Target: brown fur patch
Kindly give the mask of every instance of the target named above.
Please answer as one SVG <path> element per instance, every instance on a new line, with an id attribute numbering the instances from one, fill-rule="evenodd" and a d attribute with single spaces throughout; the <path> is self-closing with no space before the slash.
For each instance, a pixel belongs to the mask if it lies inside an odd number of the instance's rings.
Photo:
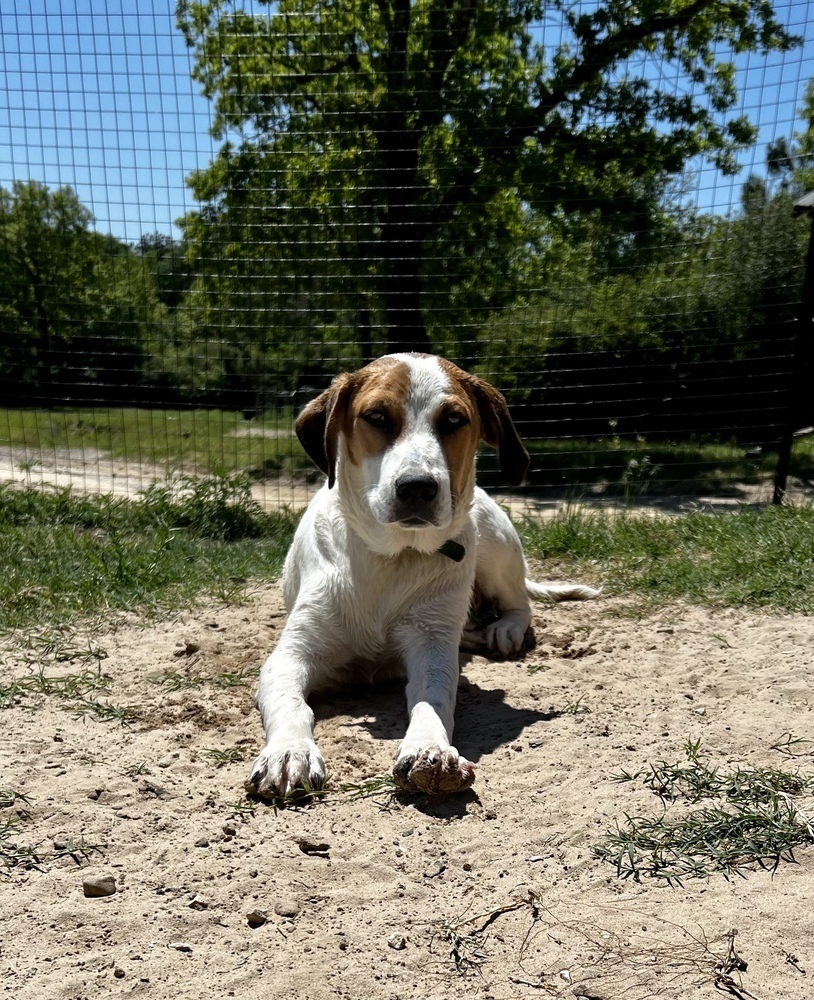
<path id="1" fill-rule="evenodd" d="M 479 429 L 475 445 L 480 438 L 498 451 L 502 472 L 510 485 L 520 485 L 529 466 L 529 457 L 513 424 L 503 395 L 487 382 L 464 371 L 445 359 L 439 358 L 439 363 L 454 385 L 458 384 L 471 400 L 477 412 Z"/>
<path id="2" fill-rule="evenodd" d="M 398 438 L 403 428 L 410 383 L 409 367 L 405 362 L 386 357 L 373 362 L 355 374 L 355 390 L 349 402 L 344 425 L 349 459 L 353 464 L 358 464 L 362 456 L 379 454 Z M 387 428 L 378 428 L 364 419 L 363 413 L 378 411 L 387 418 Z"/>
<path id="3" fill-rule="evenodd" d="M 451 413 L 461 414 L 467 420 L 464 425 L 448 433 L 439 432 L 439 439 L 446 458 L 450 476 L 450 485 L 453 496 L 457 498 L 464 492 L 473 475 L 475 456 L 480 435 L 480 420 L 477 407 L 465 387 L 445 366 L 446 375 L 450 376 L 451 388 L 444 397 L 436 418 L 437 426 L 443 427 L 444 418 Z M 454 369 L 454 364 L 448 367 Z"/>

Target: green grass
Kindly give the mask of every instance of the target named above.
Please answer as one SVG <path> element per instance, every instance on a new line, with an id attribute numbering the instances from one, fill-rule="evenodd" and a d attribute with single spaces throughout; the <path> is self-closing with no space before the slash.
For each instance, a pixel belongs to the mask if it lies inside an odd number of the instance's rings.
<path id="1" fill-rule="evenodd" d="M 744 507 L 733 513 L 717 514 L 698 511 L 675 517 L 652 517 L 625 511 L 614 514 L 571 508 L 552 520 L 541 521 L 528 519 L 519 528 L 528 556 L 558 561 L 562 575 L 586 577 L 604 584 L 606 593 L 635 594 L 658 604 L 678 599 L 701 605 L 760 608 L 808 613 L 814 611 L 814 509 L 810 506 L 780 506 L 761 510 Z"/>
<path id="2" fill-rule="evenodd" d="M 292 411 L 279 411 L 251 421 L 245 421 L 240 413 L 217 410 L 157 410 L 101 407 L 97 409 L 60 409 L 44 410 L 0 409 L 0 445 L 11 447 L 14 455 L 19 454 L 18 467 L 31 468 L 31 454 L 52 452 L 56 449 L 91 449 L 103 452 L 109 457 L 147 463 L 166 469 L 201 474 L 242 471 L 258 479 L 313 468 L 294 435 Z"/>
<path id="3" fill-rule="evenodd" d="M 812 818 L 800 802 L 801 795 L 814 787 L 814 777 L 767 767 L 727 770 L 712 766 L 708 756 L 702 753 L 700 741 L 688 741 L 684 748 L 686 761 L 675 763 L 659 762 L 635 774 L 624 772 L 614 777 L 619 782 L 640 782 L 661 799 L 662 813 L 655 817 L 627 816 L 594 850 L 596 856 L 615 865 L 618 876 L 639 881 L 646 877 L 680 885 L 686 878 L 707 878 L 716 872 L 728 877 L 754 865 L 775 869 L 782 861 L 794 861 L 794 849 L 814 842 Z"/>
<path id="4" fill-rule="evenodd" d="M 777 453 L 768 449 L 756 456 L 748 455 L 749 447 L 740 442 L 698 437 L 678 442 L 637 440 L 609 437 L 597 440 L 567 439 L 525 441 L 532 460 L 526 483 L 537 488 L 560 488 L 575 499 L 587 494 L 634 499 L 643 496 L 694 495 L 718 492 L 731 492 L 736 484 L 771 483 L 777 461 Z M 814 438 L 795 440 L 790 475 L 809 481 L 814 473 Z M 480 484 L 496 488 L 504 487 L 496 456 L 485 447 L 478 463 Z"/>
<path id="5" fill-rule="evenodd" d="M 246 478 L 222 476 L 152 487 L 140 501 L 74 495 L 68 491 L 20 490 L 0 485 L 0 635 L 12 633 L 24 644 L 51 645 L 58 659 L 62 642 L 70 643 L 70 625 L 80 620 L 108 616 L 115 611 L 137 611 L 150 614 L 193 604 L 201 595 L 227 601 L 242 597 L 248 579 L 273 579 L 278 575 L 298 518 L 286 510 L 266 515 L 252 500 Z"/>
<path id="6" fill-rule="evenodd" d="M 294 435 L 294 411 L 276 410 L 248 422 L 238 412 L 209 409 L 175 410 L 104 407 L 79 409 L 55 408 L 50 410 L 0 409 L 0 446 L 10 446 L 18 469 L 35 468 L 39 452 L 46 455 L 56 449 L 98 450 L 113 458 L 201 475 L 226 472 L 244 472 L 258 479 L 314 469 Z M 611 436 L 598 440 L 564 439 L 526 441 L 532 460 L 528 483 L 533 487 L 561 488 L 576 497 L 588 490 L 624 497 L 678 493 L 687 495 L 728 489 L 736 483 L 769 481 L 776 463 L 776 454 L 768 449 L 756 457 L 747 455 L 748 447 L 742 443 L 697 437 L 681 442 L 634 440 Z M 795 442 L 791 474 L 809 480 L 814 474 L 814 439 L 804 438 Z M 485 447 L 480 461 L 481 479 L 486 486 L 504 487 L 495 454 Z"/>

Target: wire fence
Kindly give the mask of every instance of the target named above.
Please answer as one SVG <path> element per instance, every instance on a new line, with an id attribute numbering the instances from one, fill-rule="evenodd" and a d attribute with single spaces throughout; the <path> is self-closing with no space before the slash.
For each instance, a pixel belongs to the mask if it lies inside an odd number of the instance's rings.
<path id="1" fill-rule="evenodd" d="M 792 442 L 787 493 L 805 495 L 814 467 L 810 394 L 812 304 L 804 272 L 811 220 L 802 198 L 814 188 L 814 11 L 810 2 L 654 3 L 646 9 L 597 0 L 573 4 L 497 0 L 208 2 L 91 4 L 11 0 L 0 11 L 0 480 L 132 495 L 171 475 L 248 474 L 267 503 L 303 503 L 321 482 L 292 432 L 297 410 L 340 373 L 395 349 L 436 351 L 502 389 L 533 458 L 527 481 L 515 494 L 532 510 L 552 509 L 564 501 L 644 502 L 668 508 L 767 501 Z M 484 451 L 479 478 L 488 488 L 503 490 L 496 462 Z"/>

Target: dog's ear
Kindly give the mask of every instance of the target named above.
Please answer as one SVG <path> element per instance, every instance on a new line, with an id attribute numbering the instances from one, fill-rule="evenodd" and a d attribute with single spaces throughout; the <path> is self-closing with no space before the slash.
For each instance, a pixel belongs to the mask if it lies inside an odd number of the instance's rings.
<path id="1" fill-rule="evenodd" d="M 530 458 L 511 419 L 505 399 L 499 391 L 483 380 L 473 377 L 472 384 L 481 422 L 481 436 L 484 441 L 497 450 L 503 476 L 510 485 L 517 486 L 523 481 L 530 463 Z"/>
<path id="2" fill-rule="evenodd" d="M 309 403 L 304 408 L 297 419 L 295 427 L 298 438 L 304 449 L 320 470 L 328 476 L 328 485 L 330 489 L 334 486 L 339 435 L 353 386 L 353 376 L 346 373 L 335 378 L 330 387 Z"/>

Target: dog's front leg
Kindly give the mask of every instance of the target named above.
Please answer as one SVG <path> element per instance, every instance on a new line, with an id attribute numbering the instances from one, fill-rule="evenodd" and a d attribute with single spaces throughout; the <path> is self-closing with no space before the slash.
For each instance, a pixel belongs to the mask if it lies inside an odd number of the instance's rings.
<path id="1" fill-rule="evenodd" d="M 320 789 L 325 781 L 325 762 L 313 738 L 314 715 L 306 699 L 314 684 L 325 674 L 329 653 L 323 648 L 325 630 L 302 622 L 295 613 L 290 618 L 277 647 L 261 668 L 257 698 L 267 745 L 254 761 L 246 787 L 248 792 L 269 798 L 279 798 L 297 789 Z"/>
<path id="2" fill-rule="evenodd" d="M 436 794 L 449 794 L 466 789 L 473 783 L 475 776 L 474 765 L 460 754 L 451 744 L 454 722 L 454 712 L 459 675 L 458 656 L 458 632 L 453 639 L 433 637 L 410 630 L 399 637 L 407 675 L 406 695 L 410 722 L 393 767 L 394 778 L 399 785 L 407 790 Z"/>

